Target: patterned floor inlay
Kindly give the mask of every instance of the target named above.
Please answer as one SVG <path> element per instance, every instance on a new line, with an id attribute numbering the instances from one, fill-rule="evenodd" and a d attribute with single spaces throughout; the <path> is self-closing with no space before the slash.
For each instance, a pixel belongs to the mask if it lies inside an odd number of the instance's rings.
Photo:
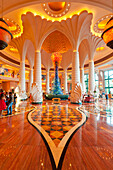
<path id="1" fill-rule="evenodd" d="M 36 110 L 29 113 L 28 118 L 29 122 L 39 130 L 46 140 L 46 141 L 48 144 L 54 159 L 57 168 L 59 163 L 61 155 L 66 144 L 72 134 L 86 121 L 86 117 L 84 113 L 82 113 L 76 109 L 75 108 L 71 108 L 66 105 L 67 106 L 59 105 L 51 105 L 45 106 L 38 106 Z"/>

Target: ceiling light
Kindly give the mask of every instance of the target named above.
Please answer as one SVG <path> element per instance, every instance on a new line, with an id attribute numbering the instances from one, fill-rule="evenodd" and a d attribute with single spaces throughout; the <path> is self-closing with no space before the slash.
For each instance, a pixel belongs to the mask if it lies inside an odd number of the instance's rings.
<path id="1" fill-rule="evenodd" d="M 108 47 L 111 47 L 109 48 L 113 49 L 113 16 L 107 23 L 104 29 L 104 31 L 101 36 L 104 41 Z"/>

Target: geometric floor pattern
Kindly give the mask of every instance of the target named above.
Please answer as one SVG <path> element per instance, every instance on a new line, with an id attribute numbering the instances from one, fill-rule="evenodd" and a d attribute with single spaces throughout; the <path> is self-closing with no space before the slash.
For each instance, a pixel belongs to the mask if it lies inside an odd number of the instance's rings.
<path id="1" fill-rule="evenodd" d="M 51 138 L 55 144 L 57 146 L 68 131 L 79 122 L 81 121 L 82 117 L 81 113 L 75 109 L 69 108 L 64 107 L 66 106 L 59 106 L 55 105 L 57 106 L 50 106 L 38 108 L 31 114 L 31 118 L 46 131 Z"/>
<path id="2" fill-rule="evenodd" d="M 86 122 L 86 115 L 82 112 L 78 111 L 77 108 L 72 108 L 67 106 L 69 105 L 41 105 L 36 108 L 28 114 L 28 119 L 29 123 L 33 125 L 43 136 L 45 141 L 49 148 L 51 161 L 54 168 L 52 169 L 59 169 L 59 168 L 64 157 L 67 146 L 66 148 L 66 144 L 67 145 L 70 138 L 76 131 L 79 128 Z"/>

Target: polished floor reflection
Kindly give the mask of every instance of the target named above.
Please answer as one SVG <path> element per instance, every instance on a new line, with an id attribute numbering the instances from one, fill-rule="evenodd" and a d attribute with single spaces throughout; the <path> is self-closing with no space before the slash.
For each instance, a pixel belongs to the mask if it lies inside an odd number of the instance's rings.
<path id="1" fill-rule="evenodd" d="M 67 106 L 69 105 L 46 105 L 38 107 L 35 110 L 28 114 L 28 120 L 43 136 L 44 140 L 46 140 L 46 143 L 50 150 L 51 157 L 53 164 L 52 162 L 53 169 L 55 169 L 61 167 L 61 158 L 63 161 L 64 155 L 64 153 L 66 149 L 67 144 L 72 134 L 81 126 L 85 123 L 86 119 L 86 115 L 77 110 L 77 108 L 72 108 Z"/>
<path id="2" fill-rule="evenodd" d="M 6 110 L 2 113 L 2 117 L 1 115 L 0 118 L 8 117 L 16 115 L 26 113 L 24 112 L 29 111 L 35 108 L 34 106 L 29 103 L 31 102 L 26 101 L 22 102 L 24 101 L 19 102 L 21 101 L 18 102 L 14 105 L 13 103 L 12 108 L 12 114 L 7 115 L 7 110 Z"/>
<path id="3" fill-rule="evenodd" d="M 32 112 L 31 116 L 32 120 L 42 127 L 47 133 L 51 138 L 55 144 L 57 146 L 68 131 L 79 122 L 82 120 L 82 114 L 78 111 L 67 106 L 68 105 L 64 106 L 60 105 L 59 106 L 55 105 L 56 106 L 49 105 L 51 106 L 45 106 L 38 108 L 33 112 Z"/>
<path id="4" fill-rule="evenodd" d="M 112 101 L 102 100 L 95 104 L 84 104 L 81 106 L 74 105 L 67 103 L 61 101 L 61 105 L 53 106 L 51 102 L 45 103 L 42 105 L 36 105 L 32 107 L 28 102 L 22 102 L 19 107 L 23 109 L 20 109 L 19 114 L 12 116 L 5 117 L 3 116 L 0 120 L 0 169 L 4 170 L 9 169 L 37 169 L 41 170 L 42 169 L 47 170 L 56 169 L 53 165 L 54 161 L 51 157 L 55 150 L 56 156 L 58 152 L 58 146 L 64 147 L 64 143 L 68 140 L 68 144 L 65 148 L 63 153 L 64 159 L 60 158 L 60 165 L 58 169 L 66 170 L 85 169 L 105 169 L 103 170 L 113 169 L 113 122 L 112 109 L 113 105 Z M 77 131 L 76 130 L 77 126 L 86 115 L 88 119 L 82 127 L 81 125 Z M 72 133 L 74 135 L 70 138 L 65 136 Z M 47 146 L 48 139 L 50 139 L 50 145 Z M 48 146 L 52 145 L 56 147 L 54 147 L 49 149 Z M 81 111 L 80 113 L 77 109 L 78 106 Z M 55 133 L 56 131 L 63 133 L 61 134 Z M 76 133 L 71 132 L 72 128 Z M 53 131 L 54 135 L 50 135 Z M 27 105 L 28 109 L 25 109 Z M 63 138 L 65 140 L 62 142 Z M 74 130 L 73 128 L 76 126 Z M 50 150 L 52 153 L 51 155 Z M 58 160 L 55 161 L 58 162 Z"/>
<path id="5" fill-rule="evenodd" d="M 86 112 L 87 117 L 89 114 L 92 114 L 104 117 L 113 117 L 113 100 L 110 100 L 100 99 L 96 102 L 98 103 L 93 103 L 89 105 L 88 103 L 83 104 L 79 109 L 83 111 L 85 114 Z"/>

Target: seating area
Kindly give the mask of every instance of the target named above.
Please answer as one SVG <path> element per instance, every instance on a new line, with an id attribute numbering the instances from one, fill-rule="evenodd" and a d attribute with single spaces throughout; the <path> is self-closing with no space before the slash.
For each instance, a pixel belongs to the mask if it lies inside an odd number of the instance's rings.
<path id="1" fill-rule="evenodd" d="M 85 96 L 83 100 L 83 102 L 88 103 L 94 103 L 95 102 L 95 98 L 92 96 Z"/>

